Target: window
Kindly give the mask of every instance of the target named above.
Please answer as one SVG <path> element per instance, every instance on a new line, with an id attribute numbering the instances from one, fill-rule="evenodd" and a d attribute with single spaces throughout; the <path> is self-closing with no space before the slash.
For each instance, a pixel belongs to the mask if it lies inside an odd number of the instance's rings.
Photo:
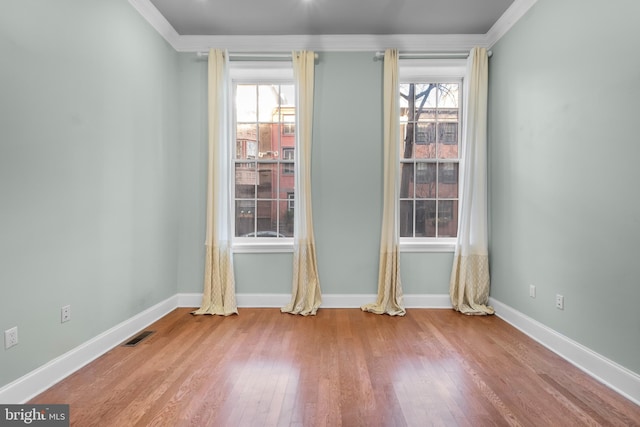
<path id="1" fill-rule="evenodd" d="M 287 194 L 288 204 L 288 209 L 289 211 L 293 211 L 295 204 L 295 194 L 292 192 L 291 192 Z"/>
<path id="2" fill-rule="evenodd" d="M 295 193 L 294 188 L 295 166 L 294 152 L 296 143 L 293 123 L 295 123 L 294 88 L 293 83 L 279 80 L 269 81 L 262 78 L 251 80 L 233 80 L 234 98 L 233 111 L 235 133 L 232 142 L 235 148 L 233 162 L 233 189 L 235 208 L 235 236 L 238 241 L 255 241 L 266 238 L 287 240 L 293 236 L 293 213 Z"/>
<path id="3" fill-rule="evenodd" d="M 282 156 L 283 160 L 294 160 L 294 148 L 290 147 L 283 147 L 282 152 Z"/>
<path id="4" fill-rule="evenodd" d="M 286 114 L 284 115 L 283 116 L 283 120 L 282 131 L 283 135 L 294 135 L 295 133 L 295 115 L 293 114 Z"/>
<path id="5" fill-rule="evenodd" d="M 414 77 L 403 80 L 401 72 L 400 97 L 400 140 L 400 235 L 402 243 L 452 243 L 457 234 L 459 190 L 459 144 L 458 131 L 461 119 L 461 97 L 462 81 L 460 77 L 431 79 L 427 77 Z"/>
<path id="6" fill-rule="evenodd" d="M 286 175 L 295 175 L 295 163 L 294 161 L 295 149 L 291 147 L 283 147 L 282 152 L 282 161 L 288 161 L 283 163 L 283 168 L 282 173 Z"/>

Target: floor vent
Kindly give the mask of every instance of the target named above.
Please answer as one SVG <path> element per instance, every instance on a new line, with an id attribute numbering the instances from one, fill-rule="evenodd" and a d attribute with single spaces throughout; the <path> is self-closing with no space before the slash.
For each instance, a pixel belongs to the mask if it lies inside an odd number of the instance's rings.
<path id="1" fill-rule="evenodd" d="M 123 346 L 131 347 L 135 346 L 141 342 L 143 340 L 155 332 L 153 331 L 144 331 L 139 334 L 124 344 Z"/>

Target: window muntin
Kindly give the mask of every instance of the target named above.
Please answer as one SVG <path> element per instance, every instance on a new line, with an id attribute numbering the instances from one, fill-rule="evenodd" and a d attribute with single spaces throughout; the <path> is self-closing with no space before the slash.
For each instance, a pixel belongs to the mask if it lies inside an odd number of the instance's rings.
<path id="1" fill-rule="evenodd" d="M 234 235 L 236 239 L 245 240 L 256 238 L 273 238 L 284 239 L 293 237 L 293 206 L 290 201 L 294 194 L 295 160 L 293 155 L 296 145 L 295 132 L 289 132 L 292 122 L 295 124 L 294 85 L 289 82 L 242 81 L 234 83 L 234 119 L 235 132 L 233 140 L 235 146 L 233 182 L 235 202 L 235 228 Z"/>
<path id="2" fill-rule="evenodd" d="M 457 79 L 442 81 L 431 81 L 424 79 L 400 84 L 400 140 L 400 236 L 402 240 L 447 241 L 457 236 L 459 189 L 459 133 L 461 114 L 461 81 Z"/>

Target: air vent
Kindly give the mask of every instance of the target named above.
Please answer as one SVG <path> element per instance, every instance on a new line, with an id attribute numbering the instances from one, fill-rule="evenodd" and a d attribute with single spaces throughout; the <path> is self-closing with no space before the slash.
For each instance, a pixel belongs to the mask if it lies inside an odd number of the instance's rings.
<path id="1" fill-rule="evenodd" d="M 152 334 L 156 331 L 144 331 L 139 334 L 124 344 L 123 346 L 131 347 L 135 346 Z"/>

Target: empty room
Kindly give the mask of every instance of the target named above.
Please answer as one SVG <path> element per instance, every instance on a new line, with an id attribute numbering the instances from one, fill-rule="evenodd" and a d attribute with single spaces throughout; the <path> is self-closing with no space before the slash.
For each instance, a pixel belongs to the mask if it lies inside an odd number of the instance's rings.
<path id="1" fill-rule="evenodd" d="M 640 3 L 636 0 L 238 0 L 230 3 L 212 0 L 0 0 L 0 332 L 0 425 L 148 426 L 486 426 L 640 425 L 640 200 L 638 194 L 640 145 L 634 129 L 640 107 Z"/>

